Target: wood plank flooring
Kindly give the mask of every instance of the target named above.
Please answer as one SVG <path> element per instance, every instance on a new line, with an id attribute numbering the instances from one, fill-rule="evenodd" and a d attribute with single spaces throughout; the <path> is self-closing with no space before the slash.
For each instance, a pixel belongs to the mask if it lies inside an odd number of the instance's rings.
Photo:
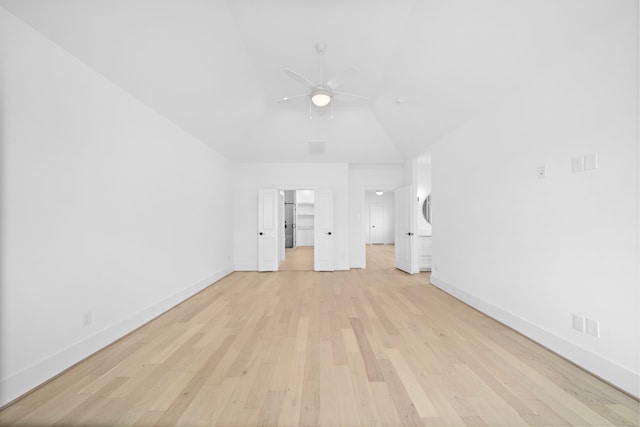
<path id="1" fill-rule="evenodd" d="M 0 412 L 0 425 L 121 426 L 470 426 L 638 426 L 638 402 L 518 334 L 461 303 L 429 284 L 427 273 L 410 276 L 393 268 L 393 246 L 368 246 L 367 269 L 329 273 L 286 271 L 275 273 L 235 273 L 183 303 Z"/>
<path id="2" fill-rule="evenodd" d="M 280 264 L 279 269 L 281 271 L 314 271 L 314 246 L 296 246 L 298 247 L 285 249 L 285 260 Z"/>

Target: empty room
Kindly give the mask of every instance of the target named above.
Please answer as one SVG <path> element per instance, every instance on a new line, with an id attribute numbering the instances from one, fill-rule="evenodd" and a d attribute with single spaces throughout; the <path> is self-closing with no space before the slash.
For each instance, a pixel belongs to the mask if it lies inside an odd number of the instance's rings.
<path id="1" fill-rule="evenodd" d="M 640 9 L 638 0 L 263 0 L 0 0 L 0 426 L 638 426 L 640 422 Z"/>

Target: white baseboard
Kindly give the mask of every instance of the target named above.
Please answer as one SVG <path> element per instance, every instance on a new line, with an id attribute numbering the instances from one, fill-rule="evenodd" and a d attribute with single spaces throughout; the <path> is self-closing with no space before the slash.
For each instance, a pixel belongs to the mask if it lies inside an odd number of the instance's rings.
<path id="1" fill-rule="evenodd" d="M 236 264 L 234 268 L 234 271 L 243 272 L 247 272 L 251 271 L 256 272 L 258 271 L 258 267 L 257 264 Z M 335 271 L 347 271 L 354 267 L 352 267 L 343 265 L 338 265 L 336 266 L 335 267 Z"/>
<path id="2" fill-rule="evenodd" d="M 521 318 L 514 314 L 493 305 L 441 279 L 432 273 L 430 280 L 432 284 L 454 297 L 485 314 L 506 325 L 579 366 L 600 378 L 634 396 L 640 399 L 640 375 L 609 360 L 603 358 L 594 353 Z"/>
<path id="3" fill-rule="evenodd" d="M 131 332 L 214 283 L 233 272 L 232 268 L 228 267 L 202 279 L 194 283 L 171 296 L 144 309 L 132 316 L 108 327 L 21 371 L 0 380 L 0 408 L 8 404 L 59 374 L 70 367 Z"/>
<path id="4" fill-rule="evenodd" d="M 234 267 L 234 271 L 258 271 L 258 267 L 257 263 L 248 263 L 246 264 L 236 264 Z"/>

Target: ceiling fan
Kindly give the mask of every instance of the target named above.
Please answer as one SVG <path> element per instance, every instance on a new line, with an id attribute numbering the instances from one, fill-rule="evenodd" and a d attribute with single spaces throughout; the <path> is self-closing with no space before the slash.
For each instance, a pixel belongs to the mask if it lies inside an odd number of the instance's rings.
<path id="1" fill-rule="evenodd" d="M 334 97 L 351 97 L 366 100 L 366 97 L 360 95 L 339 91 L 337 90 L 342 84 L 358 72 L 358 68 L 353 65 L 346 70 L 326 82 L 324 80 L 323 72 L 324 54 L 326 50 L 326 44 L 322 42 L 318 42 L 315 47 L 320 59 L 319 75 L 320 83 L 314 83 L 309 79 L 294 71 L 288 68 L 281 70 L 289 77 L 305 86 L 309 92 L 302 94 L 282 98 L 279 102 L 288 102 L 301 99 L 307 97 L 309 100 L 309 109 L 312 104 L 318 107 L 324 107 L 329 105 L 333 108 Z"/>

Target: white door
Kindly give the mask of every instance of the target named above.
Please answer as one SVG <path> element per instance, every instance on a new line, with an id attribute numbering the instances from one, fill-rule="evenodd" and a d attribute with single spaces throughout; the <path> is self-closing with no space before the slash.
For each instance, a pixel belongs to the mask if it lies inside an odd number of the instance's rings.
<path id="1" fill-rule="evenodd" d="M 258 244 L 258 271 L 278 271 L 279 261 L 279 252 L 278 248 L 279 236 L 278 216 L 279 195 L 278 191 L 274 189 L 259 189 Z"/>
<path id="2" fill-rule="evenodd" d="M 284 191 L 279 190 L 278 213 L 278 224 L 279 246 L 279 261 L 278 265 L 285 260 L 285 246 L 286 242 L 285 229 L 285 200 Z"/>
<path id="3" fill-rule="evenodd" d="M 315 190 L 314 241 L 314 271 L 334 271 L 334 238 L 333 227 L 334 223 L 333 218 L 333 197 L 332 190 Z"/>
<path id="4" fill-rule="evenodd" d="M 413 274 L 418 272 L 417 265 L 414 259 L 414 252 L 415 238 L 414 234 L 415 226 L 415 212 L 417 208 L 417 200 L 413 186 L 400 187 L 395 192 L 395 267 L 408 273 Z"/>
<path id="5" fill-rule="evenodd" d="M 384 204 L 380 203 L 372 203 L 370 206 L 370 244 L 382 244 L 386 243 L 386 227 L 387 223 L 386 216 L 386 208 Z"/>

